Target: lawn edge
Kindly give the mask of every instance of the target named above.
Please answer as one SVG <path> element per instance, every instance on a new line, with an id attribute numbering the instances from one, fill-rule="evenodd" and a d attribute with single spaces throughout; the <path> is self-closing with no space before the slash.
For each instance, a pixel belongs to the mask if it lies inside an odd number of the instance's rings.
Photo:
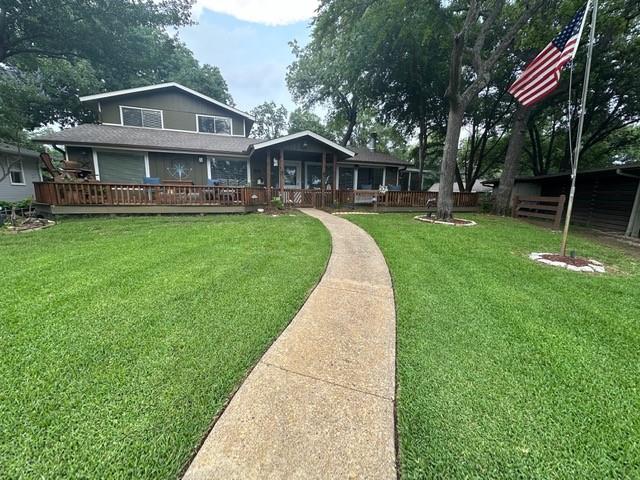
<path id="1" fill-rule="evenodd" d="M 182 479 L 212 431 L 218 421 L 226 410 L 237 393 L 249 376 L 258 365 L 266 353 L 280 336 L 282 335 L 306 303 L 308 299 L 315 290 L 326 273 L 333 250 L 333 243 L 331 233 L 325 225 L 319 219 L 312 219 L 321 224 L 323 228 L 329 235 L 329 251 L 322 271 L 314 285 L 308 289 L 300 305 L 282 328 L 270 343 L 265 347 L 256 360 L 238 381 L 213 419 L 192 451 L 187 460 L 178 472 L 176 479 Z M 395 411 L 395 401 L 394 403 L 394 413 Z M 394 428 L 395 426 L 395 417 L 394 419 Z"/>

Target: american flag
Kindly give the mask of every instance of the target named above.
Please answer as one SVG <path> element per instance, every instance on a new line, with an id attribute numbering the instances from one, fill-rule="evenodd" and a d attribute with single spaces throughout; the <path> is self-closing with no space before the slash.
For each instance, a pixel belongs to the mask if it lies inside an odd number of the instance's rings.
<path id="1" fill-rule="evenodd" d="M 526 68 L 508 90 L 522 105 L 529 106 L 535 103 L 550 94 L 559 84 L 561 70 L 574 58 L 578 46 L 589 2 L 579 9 L 571 21 L 545 48 Z"/>

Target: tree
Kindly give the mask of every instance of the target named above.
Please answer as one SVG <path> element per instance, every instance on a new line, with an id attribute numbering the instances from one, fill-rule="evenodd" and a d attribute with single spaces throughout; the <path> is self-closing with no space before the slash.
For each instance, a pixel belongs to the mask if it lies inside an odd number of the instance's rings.
<path id="1" fill-rule="evenodd" d="M 50 0 L 0 0 L 0 129 L 12 131 L 55 123 L 63 125 L 92 120 L 92 114 L 79 103 L 79 96 L 98 92 L 172 81 L 177 81 L 224 102 L 232 102 L 227 86 L 218 69 L 209 65 L 200 65 L 183 43 L 166 33 L 166 27 L 189 24 L 191 0 L 169 0 L 158 2 L 125 0 L 117 2 L 98 0 L 91 2 L 72 0 L 62 2 Z M 16 95 L 5 95 L 11 91 Z"/>
<path id="2" fill-rule="evenodd" d="M 335 22 L 335 15 L 339 15 L 340 2 L 325 1 L 321 3 L 316 17 L 313 21 L 313 28 L 309 44 L 304 49 L 295 42 L 290 43 L 296 59 L 288 68 L 286 79 L 288 87 L 295 101 L 308 109 L 317 106 L 329 107 L 329 117 L 327 122 L 342 131 L 339 142 L 342 146 L 348 144 L 358 121 L 358 115 L 368 106 L 367 97 L 361 94 L 361 89 L 367 81 L 363 74 L 367 57 L 363 50 L 365 46 L 358 36 L 362 33 L 354 32 L 343 18 L 340 22 Z M 349 0 L 350 14 L 355 10 L 368 7 L 369 0 L 365 1 Z"/>
<path id="3" fill-rule="evenodd" d="M 503 0 L 486 1 L 478 0 L 470 0 L 464 6 L 456 2 L 450 5 L 455 21 L 459 26 L 453 36 L 449 65 L 448 87 L 445 94 L 448 101 L 448 115 L 444 149 L 440 173 L 440 185 L 437 214 L 439 218 L 447 220 L 452 217 L 453 197 L 453 184 L 455 177 L 459 141 L 465 113 L 471 103 L 490 81 L 492 76 L 492 70 L 498 61 L 506 52 L 516 34 L 543 4 L 543 0 L 532 4 L 508 4 Z M 461 16 L 456 13 L 465 10 L 465 14 Z"/>
<path id="4" fill-rule="evenodd" d="M 331 140 L 335 140 L 334 132 L 331 132 L 318 115 L 301 108 L 297 108 L 291 112 L 289 116 L 289 120 L 288 133 L 291 134 L 307 130 L 312 131 L 322 136 Z"/>
<path id="5" fill-rule="evenodd" d="M 287 110 L 283 105 L 277 106 L 275 102 L 266 102 L 256 107 L 250 112 L 256 119 L 251 131 L 252 138 L 269 139 L 276 138 L 282 136 L 287 131 Z"/>
<path id="6" fill-rule="evenodd" d="M 121 51 L 143 54 L 134 47 L 132 33 L 138 28 L 151 26 L 160 28 L 190 24 L 192 0 L 165 0 L 160 2 L 127 0 L 114 1 L 108 0 L 64 0 L 0 0 L 0 63 L 7 63 L 13 56 L 29 54 L 43 57 L 72 59 L 79 58 L 94 59 Z"/>

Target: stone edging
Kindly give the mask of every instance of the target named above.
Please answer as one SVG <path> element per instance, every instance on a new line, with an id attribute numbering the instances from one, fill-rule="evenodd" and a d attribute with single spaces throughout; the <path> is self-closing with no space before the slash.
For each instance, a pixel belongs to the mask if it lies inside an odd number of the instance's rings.
<path id="1" fill-rule="evenodd" d="M 579 267 L 560 261 L 555 261 L 544 258 L 545 255 L 554 255 L 550 253 L 540 253 L 534 252 L 529 255 L 529 258 L 534 261 L 552 266 L 563 268 L 571 271 L 589 273 L 605 273 L 606 271 L 604 266 L 602 263 L 592 259 L 588 259 L 589 265 Z"/>
<path id="2" fill-rule="evenodd" d="M 460 220 L 468 223 L 461 224 L 452 222 L 449 222 L 427 218 L 423 215 L 419 215 L 414 217 L 414 219 L 427 223 L 435 224 L 439 224 L 452 226 L 459 227 L 464 227 L 477 226 L 477 222 L 461 218 L 457 220 Z"/>

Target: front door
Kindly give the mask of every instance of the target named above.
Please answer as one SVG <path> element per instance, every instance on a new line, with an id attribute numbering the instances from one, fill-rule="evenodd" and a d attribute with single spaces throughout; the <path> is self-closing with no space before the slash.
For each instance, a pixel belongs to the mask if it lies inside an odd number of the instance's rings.
<path id="1" fill-rule="evenodd" d="M 284 172 L 284 184 L 285 188 L 290 189 L 301 189 L 301 181 L 302 173 L 301 162 L 295 161 L 285 161 Z"/>

